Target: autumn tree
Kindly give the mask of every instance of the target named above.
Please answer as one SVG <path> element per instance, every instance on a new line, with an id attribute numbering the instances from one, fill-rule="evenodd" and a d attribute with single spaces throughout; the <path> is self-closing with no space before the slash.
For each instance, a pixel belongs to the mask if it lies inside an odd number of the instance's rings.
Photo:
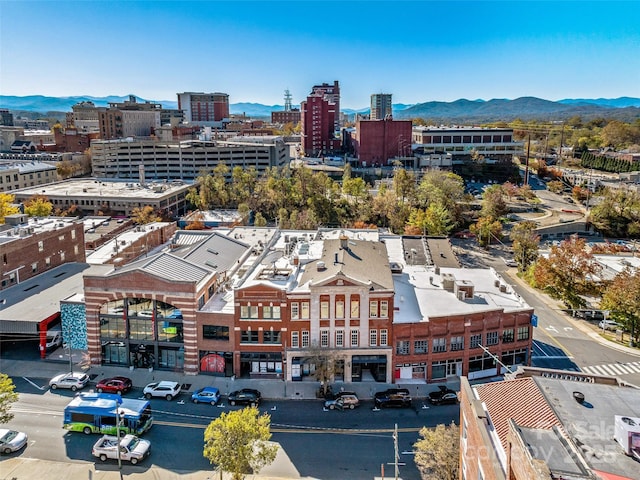
<path id="1" fill-rule="evenodd" d="M 610 317 L 622 325 L 630 331 L 630 346 L 634 347 L 634 341 L 637 345 L 640 329 L 640 270 L 636 269 L 632 270 L 627 268 L 616 275 L 612 282 L 607 286 L 602 296 L 600 308 L 610 311 Z"/>
<path id="2" fill-rule="evenodd" d="M 139 225 L 142 225 L 159 221 L 161 219 L 154 210 L 152 206 L 147 205 L 141 208 L 133 208 L 131 217 L 134 222 Z"/>
<path id="3" fill-rule="evenodd" d="M 0 223 L 5 223 L 5 216 L 15 214 L 20 212 L 19 208 L 15 204 L 14 206 L 15 196 L 7 193 L 0 193 Z"/>
<path id="4" fill-rule="evenodd" d="M 6 423 L 13 419 L 13 414 L 10 410 L 12 404 L 18 400 L 18 394 L 14 392 L 15 386 L 11 378 L 7 375 L 3 373 L 0 373 L 0 424 Z"/>
<path id="5" fill-rule="evenodd" d="M 491 216 L 483 216 L 478 219 L 476 223 L 470 226 L 470 231 L 477 236 L 478 244 L 481 246 L 486 247 L 492 243 L 492 239 L 502 239 L 502 223 Z"/>
<path id="6" fill-rule="evenodd" d="M 636 239 L 640 234 L 640 194 L 634 191 L 626 189 L 605 189 L 600 202 L 592 208 L 590 215 L 590 219 L 594 226 L 605 235 L 609 236 L 627 238 L 631 237 Z"/>
<path id="7" fill-rule="evenodd" d="M 233 480 L 242 480 L 245 474 L 257 473 L 262 467 L 271 464 L 277 455 L 278 446 L 269 442 L 271 437 L 270 426 L 270 417 L 267 413 L 261 414 L 255 406 L 223 413 L 208 425 L 204 434 L 204 447 L 203 454 L 211 463 L 216 465 L 223 471 L 231 473 Z"/>
<path id="8" fill-rule="evenodd" d="M 53 204 L 49 201 L 47 197 L 40 195 L 35 195 L 25 202 L 24 211 L 28 216 L 33 217 L 46 217 L 50 215 L 53 210 Z"/>
<path id="9" fill-rule="evenodd" d="M 518 265 L 518 270 L 522 272 L 527 270 L 531 264 L 537 260 L 538 256 L 539 236 L 535 233 L 536 227 L 535 223 L 531 221 L 525 221 L 515 224 L 510 233 L 510 237 L 512 241 L 512 246 L 514 254 L 514 258 Z"/>
<path id="10" fill-rule="evenodd" d="M 602 269 L 591 253 L 587 252 L 585 248 L 585 240 L 576 236 L 572 236 L 568 239 L 562 241 L 559 246 L 552 246 L 548 258 L 542 257 L 538 258 L 533 273 L 535 285 L 553 297 L 562 301 L 570 308 L 577 309 L 584 307 L 587 303 L 581 295 L 593 295 L 597 290 L 595 279 Z"/>
<path id="11" fill-rule="evenodd" d="M 485 189 L 482 200 L 482 215 L 486 217 L 492 217 L 497 219 L 505 215 L 508 209 L 503 197 L 503 190 L 502 185 L 496 185 L 492 185 Z"/>
<path id="12" fill-rule="evenodd" d="M 434 428 L 423 427 L 419 433 L 421 438 L 414 444 L 415 458 L 415 462 L 420 472 L 423 479 L 454 480 L 458 479 L 460 434 L 458 426 L 452 422 L 448 427 L 443 424 L 439 424 Z"/>
<path id="13" fill-rule="evenodd" d="M 558 180 L 554 180 L 547 183 L 547 189 L 553 193 L 557 193 L 558 194 L 562 192 L 564 188 L 564 185 L 562 181 Z"/>
<path id="14" fill-rule="evenodd" d="M 304 362 L 310 366 L 310 373 L 315 380 L 320 383 L 321 394 L 324 396 L 330 391 L 330 383 L 334 381 L 336 376 L 344 374 L 344 358 L 336 351 L 321 347 L 316 341 L 307 348 L 305 353 Z"/>

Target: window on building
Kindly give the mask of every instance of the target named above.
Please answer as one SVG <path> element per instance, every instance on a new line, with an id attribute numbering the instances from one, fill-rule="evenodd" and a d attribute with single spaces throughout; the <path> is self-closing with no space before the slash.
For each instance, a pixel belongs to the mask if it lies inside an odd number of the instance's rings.
<path id="1" fill-rule="evenodd" d="M 529 328 L 530 327 L 527 326 L 523 327 L 518 327 L 518 338 L 517 338 L 519 341 L 524 340 L 528 340 L 529 338 Z"/>
<path id="2" fill-rule="evenodd" d="M 375 329 L 370 329 L 369 345 L 373 347 L 377 346 L 377 330 Z"/>
<path id="3" fill-rule="evenodd" d="M 388 301 L 384 300 L 383 300 L 381 301 L 380 302 L 380 317 L 383 318 L 388 318 Z"/>
<path id="4" fill-rule="evenodd" d="M 208 339 L 229 341 L 229 326 L 203 325 L 203 338 Z"/>
<path id="5" fill-rule="evenodd" d="M 380 346 L 387 346 L 388 344 L 388 330 L 386 329 L 381 329 L 380 332 Z"/>
<path id="6" fill-rule="evenodd" d="M 470 336 L 470 347 L 471 349 L 478 348 L 482 341 L 482 335 L 480 334 L 475 334 Z"/>
<path id="7" fill-rule="evenodd" d="M 494 332 L 487 332 L 486 337 L 486 342 L 487 346 L 493 345 L 497 345 L 498 344 L 499 336 L 497 331 L 492 331 Z"/>
<path id="8" fill-rule="evenodd" d="M 432 362 L 432 369 L 431 373 L 432 375 L 432 379 L 437 379 L 446 378 L 446 361 L 434 361 L 436 362 Z"/>
<path id="9" fill-rule="evenodd" d="M 464 348 L 464 337 L 462 336 L 453 336 L 450 341 L 451 349 L 451 351 L 456 351 L 465 349 Z"/>
<path id="10" fill-rule="evenodd" d="M 299 348 L 299 333 L 298 331 L 294 331 L 292 332 L 291 333 L 291 347 L 294 348 Z"/>
<path id="11" fill-rule="evenodd" d="M 241 319 L 257 319 L 259 316 L 258 306 L 244 305 L 243 304 L 240 308 L 240 315 Z"/>
<path id="12" fill-rule="evenodd" d="M 339 300 L 335 302 L 335 318 L 339 319 L 343 319 L 344 317 L 344 301 L 340 300 Z"/>
<path id="13" fill-rule="evenodd" d="M 469 362 L 469 372 L 474 372 L 492 369 L 495 369 L 496 365 L 496 362 L 493 356 L 486 353 L 478 356 L 470 357 Z"/>
<path id="14" fill-rule="evenodd" d="M 293 302 L 292 304 L 291 302 L 291 319 L 294 320 L 299 319 L 299 305 L 297 302 Z"/>
<path id="15" fill-rule="evenodd" d="M 263 343 L 268 344 L 281 344 L 281 333 L 278 329 L 278 331 L 264 331 L 263 334 Z"/>
<path id="16" fill-rule="evenodd" d="M 414 353 L 417 354 L 424 354 L 428 353 L 428 340 L 415 340 L 414 343 Z"/>
<path id="17" fill-rule="evenodd" d="M 65 262 L 65 259 L 66 255 L 64 251 L 61 251 L 60 254 L 61 259 L 60 257 L 61 262 Z"/>
<path id="18" fill-rule="evenodd" d="M 325 300 L 324 300 L 320 302 L 320 318 L 323 319 L 328 319 L 329 317 L 329 301 Z"/>
<path id="19" fill-rule="evenodd" d="M 305 348 L 309 347 L 310 341 L 309 331 L 302 331 L 302 347 Z"/>
<path id="20" fill-rule="evenodd" d="M 407 340 L 398 340 L 396 344 L 396 354 L 399 355 L 409 355 L 410 351 L 410 342 Z"/>
<path id="21" fill-rule="evenodd" d="M 44 249 L 43 241 L 38 241 L 38 251 L 43 253 Z"/>
<path id="22" fill-rule="evenodd" d="M 301 302 L 301 318 L 304 319 L 308 319 L 310 318 L 309 314 L 310 315 L 309 303 L 308 301 L 306 302 Z"/>
<path id="23" fill-rule="evenodd" d="M 257 343 L 259 342 L 259 338 L 258 331 L 254 331 L 248 330 L 246 331 L 242 331 L 241 334 L 241 343 Z"/>
<path id="24" fill-rule="evenodd" d="M 271 319 L 272 317 L 272 307 L 270 306 L 264 306 L 263 309 L 263 317 L 261 318 L 267 319 Z"/>
<path id="25" fill-rule="evenodd" d="M 45 259 L 45 263 L 46 267 L 50 267 L 51 263 L 51 261 L 50 257 L 46 257 Z"/>
<path id="26" fill-rule="evenodd" d="M 329 347 L 329 330 L 321 330 L 320 333 L 320 343 L 321 347 Z"/>
<path id="27" fill-rule="evenodd" d="M 355 329 L 352 329 L 351 332 L 351 347 L 358 347 L 359 343 L 359 330 Z"/>
<path id="28" fill-rule="evenodd" d="M 510 343 L 514 342 L 514 329 L 504 329 L 502 339 L 503 343 Z"/>
<path id="29" fill-rule="evenodd" d="M 358 318 L 360 317 L 359 306 L 359 299 L 351 299 L 350 313 L 350 317 L 353 318 Z"/>
<path id="30" fill-rule="evenodd" d="M 63 235 L 59 235 L 58 238 L 58 240 L 62 242 L 63 240 L 64 242 L 65 236 Z"/>
<path id="31" fill-rule="evenodd" d="M 434 353 L 441 352 L 445 352 L 446 350 L 446 338 L 437 338 L 433 339 L 433 351 Z"/>
<path id="32" fill-rule="evenodd" d="M 377 318 L 378 316 L 378 301 L 372 300 L 370 303 L 369 310 L 369 314 L 370 318 Z"/>
<path id="33" fill-rule="evenodd" d="M 344 347 L 344 331 L 342 330 L 336 330 L 335 334 L 336 340 L 336 347 Z"/>
<path id="34" fill-rule="evenodd" d="M 37 273 L 38 269 L 38 265 L 36 261 L 34 264 L 33 262 L 31 266 L 32 270 L 32 273 Z"/>
<path id="35" fill-rule="evenodd" d="M 77 255 L 79 254 L 79 247 L 78 245 L 74 245 L 74 255 L 78 256 Z"/>

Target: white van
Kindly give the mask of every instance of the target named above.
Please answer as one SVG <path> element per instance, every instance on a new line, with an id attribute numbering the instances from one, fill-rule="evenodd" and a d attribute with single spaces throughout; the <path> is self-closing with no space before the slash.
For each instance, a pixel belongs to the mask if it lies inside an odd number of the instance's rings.
<path id="1" fill-rule="evenodd" d="M 62 330 L 58 329 L 47 330 L 47 335 L 45 348 L 48 350 L 57 348 L 62 345 Z"/>

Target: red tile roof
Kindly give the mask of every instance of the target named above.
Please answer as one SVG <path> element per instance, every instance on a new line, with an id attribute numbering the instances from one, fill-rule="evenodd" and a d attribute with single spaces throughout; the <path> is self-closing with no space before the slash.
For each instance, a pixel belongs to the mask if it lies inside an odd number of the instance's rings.
<path id="1" fill-rule="evenodd" d="M 490 383 L 474 386 L 481 401 L 485 403 L 495 429 L 505 450 L 507 445 L 508 420 L 512 418 L 517 425 L 529 428 L 550 429 L 554 426 L 562 427 L 561 423 L 532 377 L 526 377 L 517 379 Z"/>

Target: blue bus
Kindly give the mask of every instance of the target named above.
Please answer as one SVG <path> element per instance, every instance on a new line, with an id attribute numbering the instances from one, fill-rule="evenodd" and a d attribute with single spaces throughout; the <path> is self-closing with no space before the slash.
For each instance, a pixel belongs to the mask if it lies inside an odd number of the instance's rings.
<path id="1" fill-rule="evenodd" d="M 117 435 L 118 423 L 118 412 L 121 416 L 119 431 L 121 435 L 129 433 L 136 435 L 142 434 L 151 427 L 153 420 L 149 401 L 123 398 L 119 395 L 102 393 L 82 393 L 74 397 L 65 408 L 64 413 L 63 428 L 72 431 L 82 432 L 86 434 L 97 433 L 113 435 Z"/>

